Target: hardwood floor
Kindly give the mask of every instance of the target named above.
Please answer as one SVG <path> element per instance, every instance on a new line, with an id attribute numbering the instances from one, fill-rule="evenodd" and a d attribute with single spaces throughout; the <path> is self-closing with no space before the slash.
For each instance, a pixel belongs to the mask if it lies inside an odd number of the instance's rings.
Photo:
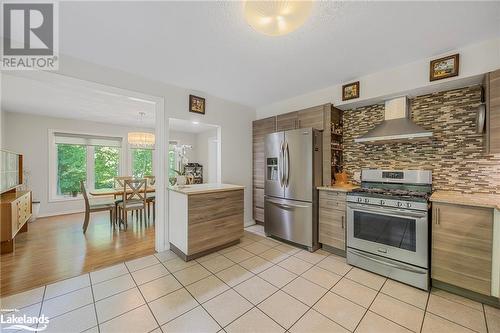
<path id="1" fill-rule="evenodd" d="M 76 214 L 44 218 L 29 224 L 27 233 L 19 234 L 16 238 L 15 249 L 13 253 L 4 254 L 0 256 L 0 295 L 5 296 L 64 279 L 76 276 L 100 268 L 154 253 L 154 227 L 152 223 L 143 227 L 134 220 L 130 222 L 128 230 L 113 231 L 109 223 L 109 216 L 107 212 L 92 214 L 90 223 L 85 236 L 82 231 L 83 214 Z"/>

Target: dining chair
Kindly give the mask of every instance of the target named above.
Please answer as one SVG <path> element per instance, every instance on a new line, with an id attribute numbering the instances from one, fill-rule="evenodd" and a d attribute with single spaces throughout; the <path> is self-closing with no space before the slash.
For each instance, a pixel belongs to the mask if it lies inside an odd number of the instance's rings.
<path id="1" fill-rule="evenodd" d="M 152 205 L 153 209 L 153 221 L 155 221 L 155 192 L 150 192 L 152 193 L 146 193 L 147 198 L 146 203 L 147 201 L 147 216 L 149 222 L 150 220 L 150 205 Z M 147 180 L 147 186 L 154 186 L 155 184 L 155 176 L 147 176 L 143 177 Z"/>
<path id="2" fill-rule="evenodd" d="M 144 219 L 146 216 L 145 211 L 147 206 L 147 202 L 146 189 L 147 180 L 143 178 L 144 179 L 129 179 L 124 181 L 124 188 L 122 196 L 123 200 L 117 204 L 118 210 L 119 219 L 119 223 L 125 223 L 125 229 L 129 228 L 128 227 L 128 211 L 136 211 L 136 218 L 138 218 L 138 214 L 140 211 L 140 217 L 142 222 L 143 210 L 144 212 Z"/>
<path id="3" fill-rule="evenodd" d="M 126 179 L 127 180 L 133 179 L 133 177 L 131 176 L 115 176 L 114 179 L 114 186 L 112 186 L 116 189 L 123 189 L 125 185 L 124 183 Z M 115 200 L 117 197 L 116 193 L 114 196 Z"/>
<path id="4" fill-rule="evenodd" d="M 110 224 L 114 226 L 114 216 L 116 212 L 115 205 L 114 201 L 106 201 L 92 202 L 89 200 L 87 188 L 84 181 L 81 181 L 80 184 L 82 194 L 84 199 L 85 205 L 85 214 L 83 228 L 83 233 L 86 233 L 88 226 L 90 218 L 90 213 L 105 211 L 109 211 L 110 217 Z"/>

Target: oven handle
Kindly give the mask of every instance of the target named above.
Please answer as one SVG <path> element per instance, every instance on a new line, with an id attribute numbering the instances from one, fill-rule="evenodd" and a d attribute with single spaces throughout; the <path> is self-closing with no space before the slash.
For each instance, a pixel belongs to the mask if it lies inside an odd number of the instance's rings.
<path id="1" fill-rule="evenodd" d="M 395 268 L 404 270 L 415 273 L 422 274 L 426 274 L 426 270 L 419 270 L 408 266 L 403 264 L 395 264 L 372 256 L 359 251 L 351 248 L 348 250 L 356 255 L 375 262 L 388 266 Z"/>
<path id="2" fill-rule="evenodd" d="M 418 218 L 423 218 L 427 216 L 427 212 L 418 213 L 414 212 L 410 212 L 396 209 L 393 209 L 385 207 L 377 207 L 377 209 L 375 209 L 371 206 L 362 204 L 353 203 L 349 203 L 347 207 L 354 208 L 359 208 L 365 211 L 381 214 L 379 213 L 389 213 L 400 216 Z"/>

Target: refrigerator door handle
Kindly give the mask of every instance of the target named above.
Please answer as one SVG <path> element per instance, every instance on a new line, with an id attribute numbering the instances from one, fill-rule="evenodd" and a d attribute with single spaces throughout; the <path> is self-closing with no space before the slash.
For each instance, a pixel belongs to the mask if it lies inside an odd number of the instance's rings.
<path id="1" fill-rule="evenodd" d="M 282 187 L 284 187 L 284 169 L 283 171 L 284 165 L 284 146 L 283 142 L 281 142 L 280 147 L 280 151 L 278 167 L 279 172 L 278 177 L 279 175 L 280 185 Z"/>
<path id="2" fill-rule="evenodd" d="M 290 156 L 288 142 L 285 142 L 286 156 L 286 181 L 285 185 L 287 188 L 289 184 L 290 170 Z"/>

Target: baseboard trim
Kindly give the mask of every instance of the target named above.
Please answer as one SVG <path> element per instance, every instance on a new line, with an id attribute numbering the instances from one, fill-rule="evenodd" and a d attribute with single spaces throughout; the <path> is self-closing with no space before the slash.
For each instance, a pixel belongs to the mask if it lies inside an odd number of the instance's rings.
<path id="1" fill-rule="evenodd" d="M 84 210 L 78 209 L 79 210 L 74 210 L 59 212 L 50 213 L 40 214 L 37 216 L 37 220 L 41 218 L 51 217 L 56 216 L 69 215 L 73 214 L 84 213 Z"/>
<path id="2" fill-rule="evenodd" d="M 471 299 L 478 302 L 484 303 L 491 306 L 495 307 L 500 308 L 500 299 L 494 297 L 481 294 L 465 289 L 444 282 L 438 281 L 440 280 L 431 279 L 432 286 L 449 292 L 455 294 Z"/>

